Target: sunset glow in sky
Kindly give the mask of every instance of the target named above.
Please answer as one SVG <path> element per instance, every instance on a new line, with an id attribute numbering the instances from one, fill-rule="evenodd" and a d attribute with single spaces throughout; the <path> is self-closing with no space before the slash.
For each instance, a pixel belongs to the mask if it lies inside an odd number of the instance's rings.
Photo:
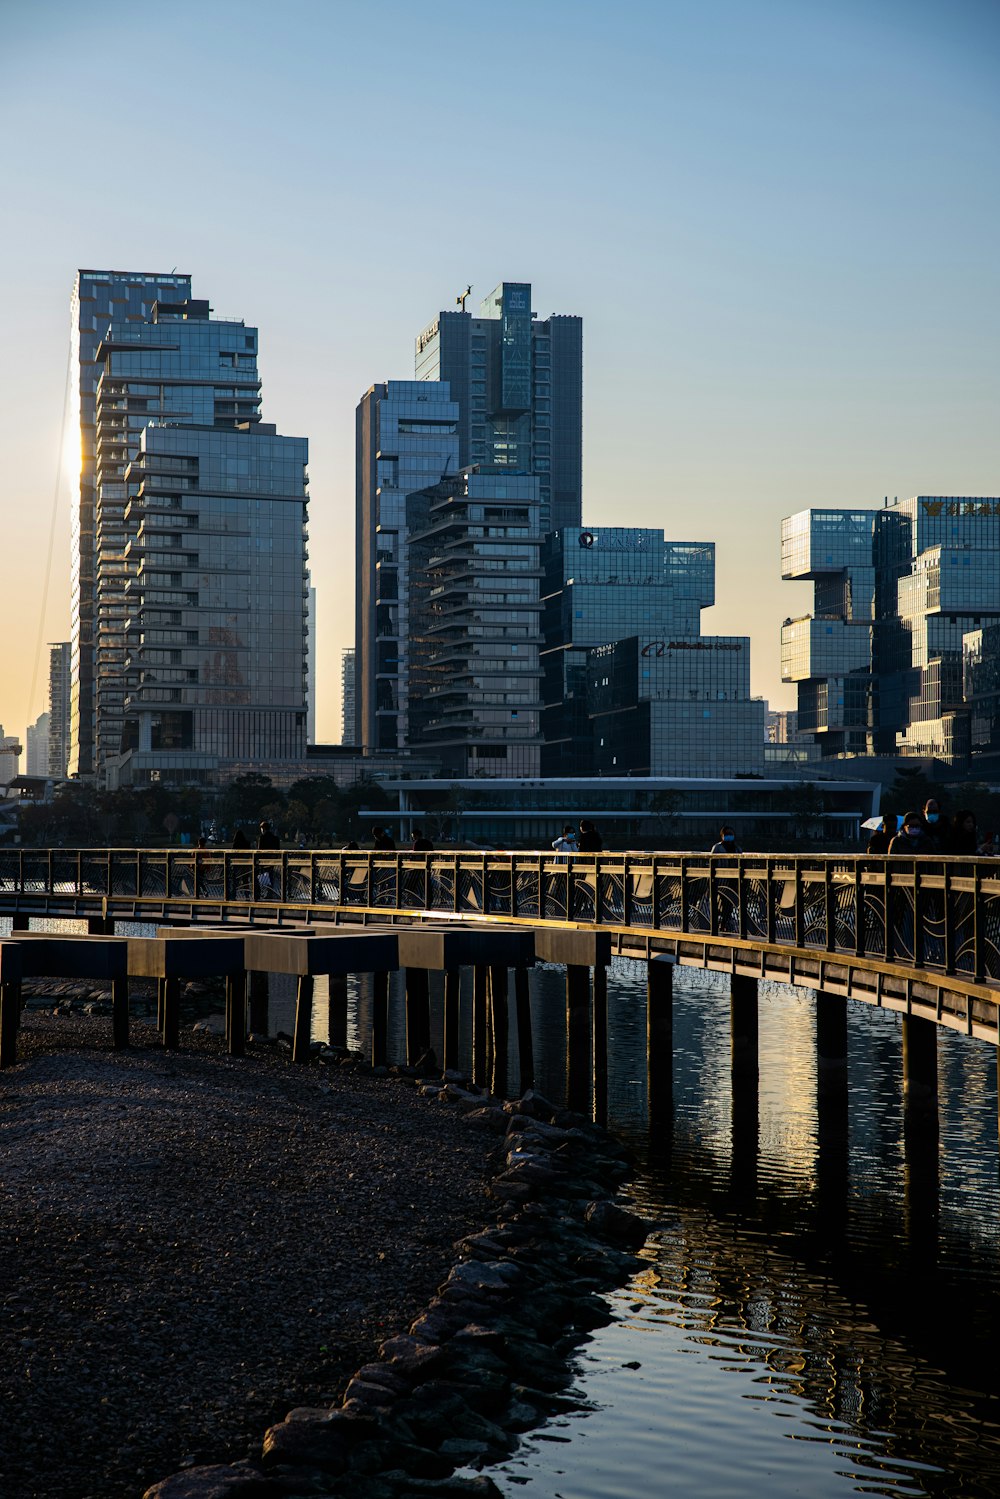
<path id="1" fill-rule="evenodd" d="M 451 3 L 177 0 L 168 7 L 0 0 L 0 349 L 0 723 L 18 733 L 47 706 L 47 642 L 69 634 L 69 501 L 61 433 L 72 283 L 77 266 L 191 272 L 196 296 L 259 327 L 264 420 L 310 441 L 310 558 L 320 617 L 318 738 L 338 740 L 340 648 L 353 642 L 354 405 L 373 381 L 412 377 L 415 334 L 472 281 L 472 306 L 501 279 L 532 281 L 536 311 L 584 317 L 584 520 L 590 524 L 663 525 L 671 538 L 717 542 L 717 605 L 703 617 L 706 630 L 752 636 L 754 690 L 779 707 L 795 703 L 777 668 L 781 619 L 808 611 L 812 589 L 779 581 L 780 518 L 810 505 L 878 506 L 886 494 L 1000 495 L 1000 127 L 1000 7 L 987 0 L 629 0 L 612 7 L 581 0 L 513 0 L 501 7 Z M 52 515 L 56 518 L 47 606 L 41 618 Z"/>

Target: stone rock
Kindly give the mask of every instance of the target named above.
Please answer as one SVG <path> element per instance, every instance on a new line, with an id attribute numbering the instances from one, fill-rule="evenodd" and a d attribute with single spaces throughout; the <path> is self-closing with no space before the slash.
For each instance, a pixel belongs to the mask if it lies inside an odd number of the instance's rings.
<path id="1" fill-rule="evenodd" d="M 262 1456 L 266 1466 L 282 1464 L 319 1468 L 337 1475 L 345 1470 L 351 1448 L 374 1430 L 374 1422 L 367 1425 L 355 1421 L 341 1412 L 300 1408 L 291 1413 L 284 1421 L 270 1428 L 265 1435 Z"/>
<path id="2" fill-rule="evenodd" d="M 517 1267 L 506 1262 L 483 1262 L 476 1260 L 465 1260 L 453 1267 L 442 1289 L 457 1288 L 474 1295 L 506 1295 L 522 1275 Z"/>
<path id="3" fill-rule="evenodd" d="M 143 1499 L 274 1499 L 280 1492 L 279 1487 L 258 1469 L 248 1464 L 198 1466 L 170 1476 L 146 1490 Z"/>
<path id="4" fill-rule="evenodd" d="M 508 1115 L 523 1115 L 548 1123 L 552 1123 L 557 1111 L 554 1105 L 540 1093 L 535 1090 L 528 1090 L 521 1099 L 512 1101 L 504 1106 Z"/>
<path id="5" fill-rule="evenodd" d="M 468 1110 L 465 1115 L 464 1122 L 474 1126 L 490 1130 L 499 1135 L 505 1134 L 507 1126 L 506 1118 L 501 1108 L 495 1107 L 475 1107 Z"/>
<path id="6" fill-rule="evenodd" d="M 645 1243 L 649 1230 L 649 1225 L 636 1215 L 610 1201 L 600 1200 L 589 1204 L 584 1213 L 585 1220 L 596 1234 L 613 1242 L 632 1248 L 640 1248 Z"/>

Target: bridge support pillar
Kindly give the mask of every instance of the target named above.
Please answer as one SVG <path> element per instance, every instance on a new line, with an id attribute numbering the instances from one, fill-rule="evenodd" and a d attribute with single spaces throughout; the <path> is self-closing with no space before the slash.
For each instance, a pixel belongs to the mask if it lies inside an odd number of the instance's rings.
<path id="1" fill-rule="evenodd" d="M 11 929 L 12 933 L 21 932 L 28 932 L 30 924 L 30 918 L 28 912 L 16 911 L 12 914 L 11 921 Z"/>
<path id="2" fill-rule="evenodd" d="M 314 980 L 312 975 L 300 975 L 297 981 L 296 1003 L 292 1055 L 292 1062 L 302 1064 L 309 1060 L 310 1052 L 312 1007 Z"/>
<path id="3" fill-rule="evenodd" d="M 817 1147 L 816 1192 L 819 1223 L 825 1239 L 842 1239 L 846 1222 L 849 1157 L 849 1126 L 847 1048 L 847 1001 L 843 996 L 817 991 L 816 998 L 817 1081 Z"/>
<path id="4" fill-rule="evenodd" d="M 180 1013 L 180 988 L 179 979 L 175 977 L 166 977 L 158 981 L 162 1044 L 165 1048 L 176 1049 L 179 1045 Z"/>
<path id="5" fill-rule="evenodd" d="M 17 1041 L 22 1000 L 22 966 L 20 954 L 13 944 L 0 944 L 0 1069 L 14 1065 L 17 1060 Z"/>
<path id="6" fill-rule="evenodd" d="M 902 1019 L 902 1051 L 903 1073 L 904 1131 L 907 1148 L 917 1142 L 931 1138 L 936 1142 L 938 1130 L 937 1028 L 934 1022 L 922 1017 L 904 1015 Z"/>
<path id="7" fill-rule="evenodd" d="M 733 1078 L 756 1081 L 758 1074 L 758 980 L 744 975 L 733 975 L 731 986 L 731 1071 Z"/>
<path id="8" fill-rule="evenodd" d="M 243 1056 L 245 1052 L 247 1027 L 247 1011 L 248 975 L 244 972 L 227 976 L 225 983 L 225 1004 L 226 1040 L 228 1053 L 233 1056 Z"/>
<path id="9" fill-rule="evenodd" d="M 567 1033 L 567 1106 L 572 1109 L 585 1114 L 588 1110 L 588 1088 L 591 1060 L 591 1013 L 590 968 L 573 964 L 566 967 Z"/>
<path id="10" fill-rule="evenodd" d="M 473 970 L 472 1071 L 474 1081 L 481 1086 L 485 1086 L 487 1082 L 489 987 L 489 970 L 486 965 L 476 964 Z"/>
<path id="11" fill-rule="evenodd" d="M 386 1066 L 387 1058 L 389 989 L 389 973 L 385 971 L 373 973 L 372 1032 L 372 1066 Z"/>
<path id="12" fill-rule="evenodd" d="M 496 1096 L 505 1097 L 507 1092 L 509 1023 L 508 1004 L 508 969 L 502 965 L 491 965 L 490 970 L 489 997 L 490 1031 L 492 1046 L 491 1090 Z"/>
<path id="13" fill-rule="evenodd" d="M 346 974 L 329 974 L 328 979 L 329 1011 L 329 1045 L 346 1050 L 348 1033 L 348 994 Z"/>
<path id="14" fill-rule="evenodd" d="M 114 936 L 114 918 L 110 915 L 87 917 L 87 935 Z"/>
<path id="15" fill-rule="evenodd" d="M 840 1075 L 846 1076 L 847 1058 L 847 1000 L 842 996 L 817 990 L 816 1007 L 817 1072 L 821 1092 L 827 1082 L 836 1090 L 840 1085 Z"/>
<path id="16" fill-rule="evenodd" d="M 592 1029 L 593 1051 L 593 1097 L 595 1122 L 603 1128 L 607 1126 L 608 1100 L 608 1018 L 607 969 L 598 963 L 593 969 L 593 1020 Z"/>
<path id="17" fill-rule="evenodd" d="M 534 1086 L 534 1078 L 532 1024 L 528 968 L 520 964 L 514 971 L 515 1000 L 518 1046 L 519 1076 L 519 1090 L 522 1094 Z"/>
<path id="18" fill-rule="evenodd" d="M 405 973 L 406 1060 L 408 1066 L 412 1066 L 430 1049 L 430 1020 L 429 983 L 427 970 L 407 966 Z"/>
<path id="19" fill-rule="evenodd" d="M 442 1064 L 442 1070 L 457 1069 L 459 1053 L 461 969 L 451 967 L 444 972 L 444 1012 L 443 1035 L 444 1040 Z"/>
<path id="20" fill-rule="evenodd" d="M 251 1033 L 266 1036 L 268 1032 L 269 988 L 269 976 L 263 972 L 254 971 L 248 974 L 249 1015 L 249 1026 Z"/>
<path id="21" fill-rule="evenodd" d="M 673 1090 L 673 985 L 675 962 L 662 957 L 650 958 L 647 969 L 647 1104 L 649 1123 L 651 1128 L 670 1120 L 672 1112 Z"/>

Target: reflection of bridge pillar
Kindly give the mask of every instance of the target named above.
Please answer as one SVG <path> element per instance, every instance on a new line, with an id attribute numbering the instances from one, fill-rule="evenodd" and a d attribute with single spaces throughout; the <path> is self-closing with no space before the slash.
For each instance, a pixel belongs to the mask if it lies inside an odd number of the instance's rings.
<path id="1" fill-rule="evenodd" d="M 758 984 L 756 979 L 733 974 L 731 989 L 731 1059 L 732 1115 L 731 1188 L 734 1206 L 749 1210 L 756 1200 L 759 1134 L 758 1071 Z"/>
<path id="2" fill-rule="evenodd" d="M 847 1002 L 844 997 L 819 991 L 816 995 L 817 1085 L 817 1147 L 816 1190 L 819 1230 L 824 1240 L 842 1239 L 846 1227 L 849 1162 L 849 1127 L 847 1049 Z"/>
<path id="3" fill-rule="evenodd" d="M 515 1003 L 518 1042 L 519 1090 L 521 1094 L 534 1087 L 533 1045 L 529 980 L 528 969 L 522 964 L 514 969 Z"/>
<path id="4" fill-rule="evenodd" d="M 570 964 L 566 968 L 567 1032 L 567 1105 L 571 1109 L 584 1113 L 588 1110 L 589 1078 L 591 1055 L 590 994 L 590 969 L 582 965 Z"/>
<path id="5" fill-rule="evenodd" d="M 330 974 L 328 978 L 329 1010 L 329 1030 L 328 1039 L 331 1046 L 346 1049 L 348 1036 L 348 991 L 346 974 Z"/>
<path id="6" fill-rule="evenodd" d="M 430 1049 L 430 1020 L 429 979 L 427 970 L 407 966 L 405 974 L 406 1061 L 408 1066 L 413 1066 L 421 1056 Z"/>
<path id="7" fill-rule="evenodd" d="M 902 1039 L 904 1134 L 907 1151 L 912 1147 L 919 1149 L 923 1142 L 933 1142 L 935 1152 L 938 1132 L 937 1030 L 934 1021 L 905 1014 L 902 1018 Z"/>
<path id="8" fill-rule="evenodd" d="M 489 997 L 490 1031 L 492 1043 L 492 1063 L 491 1090 L 496 1096 L 505 1097 L 507 1092 L 509 1020 L 508 1013 L 508 971 L 504 965 L 490 965 Z"/>
<path id="9" fill-rule="evenodd" d="M 673 1087 L 673 996 L 674 962 L 663 958 L 650 958 L 647 969 L 647 1079 L 648 1117 L 650 1128 L 669 1122 L 672 1115 Z"/>

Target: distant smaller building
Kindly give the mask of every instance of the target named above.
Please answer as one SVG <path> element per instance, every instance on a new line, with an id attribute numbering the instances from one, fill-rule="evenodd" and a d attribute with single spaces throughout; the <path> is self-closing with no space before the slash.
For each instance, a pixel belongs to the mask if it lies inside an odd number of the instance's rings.
<path id="1" fill-rule="evenodd" d="M 354 647 L 343 649 L 341 662 L 342 684 L 342 734 L 341 743 L 345 746 L 355 745 L 359 743 L 357 724 L 356 685 L 356 651 Z"/>
<path id="2" fill-rule="evenodd" d="M 33 725 L 29 726 L 26 732 L 27 756 L 27 776 L 32 777 L 48 778 L 50 717 L 49 712 L 43 712 Z"/>
<path id="3" fill-rule="evenodd" d="M 69 642 L 49 643 L 49 758 L 46 773 L 55 780 L 63 780 L 67 777 L 70 752 L 71 722 L 71 647 Z"/>
<path id="4" fill-rule="evenodd" d="M 17 736 L 4 734 L 2 725 L 0 725 L 0 785 L 7 786 L 18 774 L 20 756 L 23 752 L 23 748 Z"/>

